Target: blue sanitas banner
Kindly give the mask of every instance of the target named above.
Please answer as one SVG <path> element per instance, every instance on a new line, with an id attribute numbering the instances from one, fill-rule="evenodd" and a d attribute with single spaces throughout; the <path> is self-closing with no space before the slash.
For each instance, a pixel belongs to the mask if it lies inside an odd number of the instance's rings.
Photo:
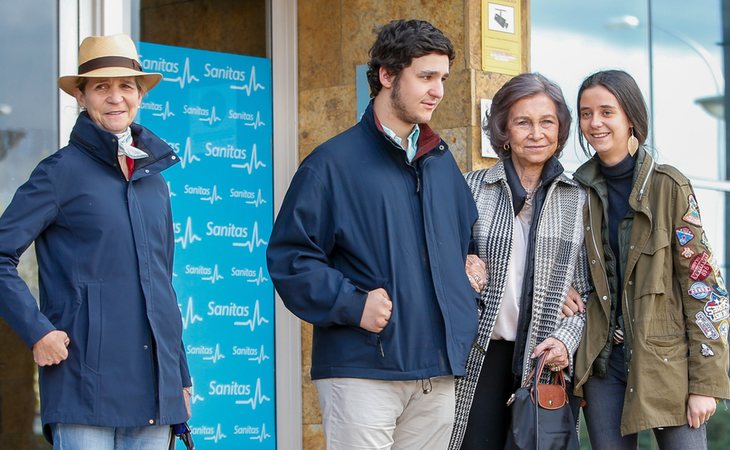
<path id="1" fill-rule="evenodd" d="M 139 44 L 144 71 L 163 73 L 163 80 L 142 100 L 138 120 L 166 141 L 179 155 L 181 162 L 164 173 L 170 189 L 175 236 L 174 282 L 183 319 L 184 339 L 193 380 L 193 416 L 190 422 L 197 449 L 276 449 L 274 338 L 274 292 L 265 263 L 265 251 L 273 220 L 271 67 L 268 59 L 144 43 Z"/>

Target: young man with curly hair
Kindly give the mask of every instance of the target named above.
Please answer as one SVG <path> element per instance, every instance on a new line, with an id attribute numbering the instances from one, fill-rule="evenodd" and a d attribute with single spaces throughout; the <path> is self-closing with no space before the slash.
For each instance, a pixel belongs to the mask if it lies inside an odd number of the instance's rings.
<path id="1" fill-rule="evenodd" d="M 370 54 L 368 77 L 372 100 L 359 123 L 319 146 L 305 159 L 295 175 L 274 226 L 267 254 L 270 275 L 287 308 L 314 327 L 311 374 L 319 393 L 328 448 L 446 448 L 454 422 L 454 376 L 464 375 L 465 362 L 476 333 L 478 289 L 484 285 L 483 269 L 467 279 L 465 264 L 473 225 L 477 215 L 472 196 L 447 145 L 427 124 L 442 99 L 454 53 L 452 42 L 430 23 L 418 20 L 396 20 L 380 28 Z"/>

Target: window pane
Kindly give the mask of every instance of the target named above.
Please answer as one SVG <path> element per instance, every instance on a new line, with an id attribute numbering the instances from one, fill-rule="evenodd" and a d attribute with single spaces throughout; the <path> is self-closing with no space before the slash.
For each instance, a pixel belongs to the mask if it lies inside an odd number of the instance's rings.
<path id="1" fill-rule="evenodd" d="M 57 13 L 54 2 L 43 0 L 28 0 L 22 1 L 0 0 L 0 113 L 0 214 L 4 211 L 19 185 L 26 181 L 31 171 L 42 158 L 58 150 L 57 104 L 58 90 L 56 86 L 57 62 Z M 13 331 L 3 323 L 0 327 L 0 339 L 4 347 L 3 359 L 4 365 L 0 378 L 0 383 L 6 396 L 2 398 L 0 413 L 3 417 L 13 417 L 12 421 L 4 421 L 0 431 L 0 440 L 3 448 L 22 448 L 33 449 L 50 448 L 41 435 L 37 390 L 34 378 L 35 368 L 31 354 Z M 37 267 L 32 249 L 25 252 L 17 268 L 37 299 Z"/>
<path id="2" fill-rule="evenodd" d="M 48 7 L 48 2 L 43 0 L 30 0 L 22 2 L 0 0 L 0 42 L 4 43 L 0 48 L 1 73 L 0 80 L 0 211 L 4 210 L 18 186 L 24 182 L 39 160 L 57 150 L 57 97 L 58 89 L 56 83 L 57 63 L 56 10 Z"/>
<path id="3" fill-rule="evenodd" d="M 652 19 L 651 24 L 653 48 L 654 110 L 653 123 L 659 160 L 680 168 L 685 175 L 694 178 L 716 180 L 725 178 L 724 160 L 719 149 L 724 149 L 723 125 L 721 121 L 712 116 L 697 103 L 698 99 L 721 96 L 723 92 L 722 49 L 719 44 L 722 40 L 721 8 L 719 0 L 692 2 L 673 0 L 652 1 Z M 640 25 L 646 29 L 646 22 Z"/>
<path id="4" fill-rule="evenodd" d="M 598 70 L 613 68 L 623 69 L 634 77 L 647 98 L 649 89 L 648 46 L 647 34 L 636 25 L 647 22 L 645 1 L 617 0 L 610 2 L 589 2 L 574 0 L 533 0 L 531 4 L 531 69 L 543 74 L 560 85 L 574 116 L 571 136 L 561 159 L 567 170 L 573 170 L 585 159 L 576 137 L 577 124 L 575 120 L 576 96 L 580 84 L 586 76 Z"/>
<path id="5" fill-rule="evenodd" d="M 0 42 L 13 44 L 0 46 L 0 61 L 3 61 L 0 79 L 0 213 L 4 210 L 19 185 L 26 181 L 31 171 L 42 158 L 53 153 L 58 149 L 57 112 L 57 50 L 56 9 L 47 7 L 47 2 L 40 0 L 17 2 L 0 0 Z M 35 294 L 37 294 L 37 280 L 33 252 L 26 252 L 19 269 Z"/>

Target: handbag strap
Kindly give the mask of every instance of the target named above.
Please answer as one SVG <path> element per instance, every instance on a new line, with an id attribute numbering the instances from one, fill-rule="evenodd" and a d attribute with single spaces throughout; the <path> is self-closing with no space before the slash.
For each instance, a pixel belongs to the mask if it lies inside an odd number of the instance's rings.
<path id="1" fill-rule="evenodd" d="M 539 390 L 537 387 L 544 368 L 546 356 L 544 352 L 539 357 L 539 358 L 533 369 L 534 372 L 531 390 L 534 400 L 535 424 L 535 450 L 539 450 L 539 410 L 540 406 L 539 399 Z"/>
<path id="2" fill-rule="evenodd" d="M 528 378 L 532 380 L 532 385 L 530 388 L 531 395 L 533 399 L 535 407 L 535 428 L 536 432 L 535 439 L 535 449 L 539 450 L 539 411 L 541 407 L 539 397 L 539 389 L 540 379 L 544 370 L 547 356 L 545 351 L 539 355 L 539 356 Z M 563 372 L 561 371 L 555 372 L 551 371 L 551 384 L 561 385 L 563 393 L 566 391 L 566 384 Z"/>
<path id="3" fill-rule="evenodd" d="M 536 359 L 537 361 L 529 373 L 526 382 L 532 382 L 531 389 L 535 389 L 544 370 L 546 355 L 545 353 L 541 353 Z M 550 371 L 550 383 L 562 386 L 563 390 L 567 390 L 566 382 L 563 371 Z"/>

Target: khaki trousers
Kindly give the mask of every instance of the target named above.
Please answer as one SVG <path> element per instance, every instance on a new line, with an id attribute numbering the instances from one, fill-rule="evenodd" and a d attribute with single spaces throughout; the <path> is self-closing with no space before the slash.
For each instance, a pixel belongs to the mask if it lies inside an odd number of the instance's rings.
<path id="1" fill-rule="evenodd" d="M 333 378 L 314 380 L 319 396 L 325 435 L 328 450 L 373 449 L 411 450 L 416 449 L 438 450 L 447 448 L 453 426 L 455 405 L 454 378 L 450 376 L 420 380 L 393 381 L 347 378 Z"/>

